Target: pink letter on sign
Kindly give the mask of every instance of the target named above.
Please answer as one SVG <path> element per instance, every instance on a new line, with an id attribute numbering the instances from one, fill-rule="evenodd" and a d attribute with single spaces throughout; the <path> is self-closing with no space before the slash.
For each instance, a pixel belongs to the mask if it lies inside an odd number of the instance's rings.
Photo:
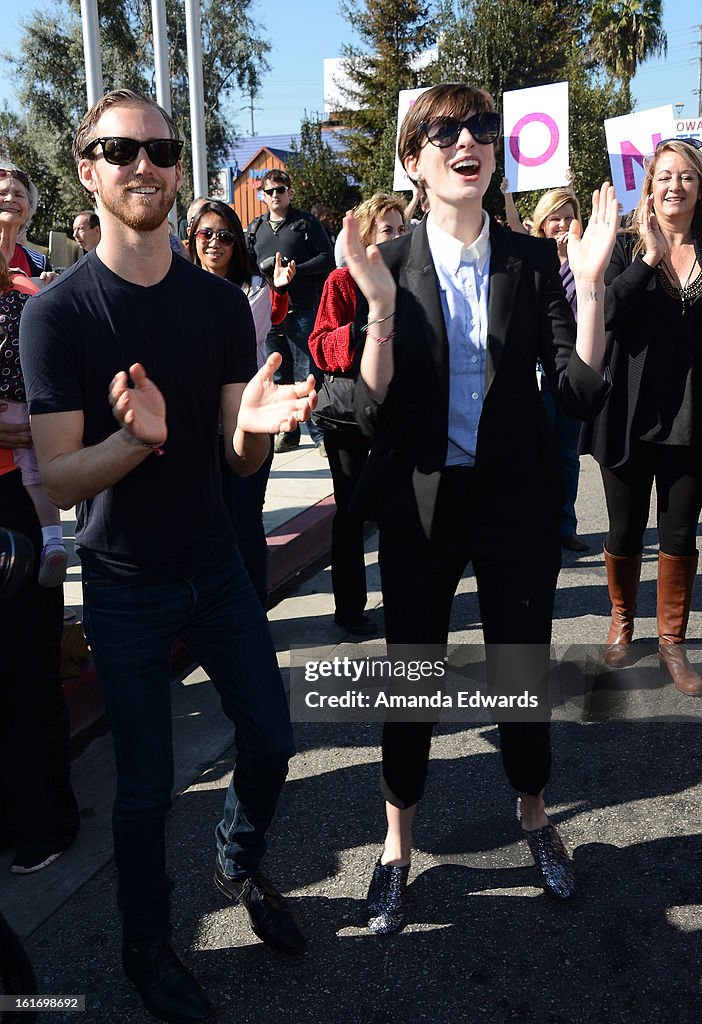
<path id="1" fill-rule="evenodd" d="M 621 147 L 622 164 L 626 191 L 632 191 L 636 186 L 633 165 L 634 159 L 643 169 L 644 165 L 644 156 L 632 143 L 627 140 L 622 140 Z M 652 136 L 652 148 L 654 152 L 662 137 L 661 133 L 657 133 Z"/>
<path id="2" fill-rule="evenodd" d="M 544 113 L 536 112 L 524 116 L 517 122 L 509 139 L 510 151 L 516 162 L 526 167 L 538 166 L 548 161 L 554 154 L 559 144 L 560 136 L 557 124 L 550 116 Z M 519 135 L 525 126 L 532 122 L 543 123 L 548 129 L 550 136 L 549 143 L 544 153 L 535 157 L 527 157 L 521 153 L 519 143 Z"/>

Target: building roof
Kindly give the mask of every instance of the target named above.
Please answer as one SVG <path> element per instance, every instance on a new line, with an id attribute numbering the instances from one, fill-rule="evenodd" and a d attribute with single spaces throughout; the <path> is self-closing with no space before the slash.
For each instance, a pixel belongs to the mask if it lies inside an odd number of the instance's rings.
<path id="1" fill-rule="evenodd" d="M 221 166 L 231 166 L 234 177 L 238 176 L 262 148 L 268 148 L 280 161 L 287 162 L 293 142 L 299 147 L 301 137 L 300 133 L 272 135 L 259 135 L 237 138 L 225 151 Z M 342 133 L 336 130 L 324 130 L 323 135 L 324 140 L 334 152 L 343 153 L 345 149 Z"/>

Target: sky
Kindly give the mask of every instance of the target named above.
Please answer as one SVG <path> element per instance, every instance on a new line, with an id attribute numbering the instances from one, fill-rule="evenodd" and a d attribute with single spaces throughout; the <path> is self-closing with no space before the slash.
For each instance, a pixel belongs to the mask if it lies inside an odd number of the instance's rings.
<path id="1" fill-rule="evenodd" d="M 292 16 L 285 4 L 264 4 L 259 1 L 251 8 L 261 27 L 261 33 L 273 45 L 268 58 L 272 69 L 265 75 L 261 92 L 255 101 L 254 124 L 256 135 L 281 134 L 298 131 L 302 116 L 323 112 L 323 58 L 339 56 L 343 42 L 358 42 L 350 26 L 339 14 L 336 0 L 296 0 Z M 684 103 L 683 117 L 693 117 L 697 111 L 697 81 L 701 15 L 693 13 L 695 5 L 685 0 L 664 0 L 664 27 L 668 34 L 668 57 L 643 64 L 632 83 L 637 111 L 670 103 Z M 247 96 L 233 96 L 229 113 L 242 136 L 250 134 L 250 116 Z M 4 18 L 0 50 L 14 50 L 21 36 L 20 19 Z M 6 101 L 15 109 L 13 84 L 10 66 L 0 61 L 0 105 Z M 35 10 L 49 10 L 55 5 L 49 0 L 25 0 L 25 15 Z"/>

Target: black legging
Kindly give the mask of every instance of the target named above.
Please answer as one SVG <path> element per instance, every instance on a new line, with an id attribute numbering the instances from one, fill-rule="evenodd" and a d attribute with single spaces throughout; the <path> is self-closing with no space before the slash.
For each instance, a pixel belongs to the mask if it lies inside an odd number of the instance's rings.
<path id="1" fill-rule="evenodd" d="M 610 554 L 621 556 L 637 555 L 642 549 L 644 532 L 648 520 L 652 487 L 655 479 L 657 499 L 657 522 L 660 550 L 672 556 L 687 556 L 695 553 L 697 525 L 702 507 L 702 451 L 696 447 L 664 445 L 638 441 L 632 443 L 630 456 L 625 464 L 614 469 L 601 468 L 609 521 L 609 529 L 605 546 Z"/>

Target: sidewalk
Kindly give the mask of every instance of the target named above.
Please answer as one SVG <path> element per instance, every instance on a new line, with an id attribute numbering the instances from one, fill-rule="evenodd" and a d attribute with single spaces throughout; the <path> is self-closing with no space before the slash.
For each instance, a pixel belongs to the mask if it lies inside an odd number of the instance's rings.
<path id="1" fill-rule="evenodd" d="M 303 431 L 301 446 L 291 451 L 275 455 L 267 489 L 264 510 L 264 524 L 269 548 L 269 594 L 274 592 L 329 551 L 331 539 L 331 523 L 335 509 L 332 484 L 328 461 L 322 457 L 312 443 L 307 433 Z M 97 679 L 91 662 L 86 662 L 78 675 L 64 680 L 64 691 L 69 708 L 73 737 L 93 724 L 103 715 L 104 709 Z M 74 551 L 75 509 L 62 513 L 64 535 L 69 553 L 69 569 L 64 591 L 66 609 L 72 611 L 78 621 L 82 619 L 82 597 L 80 565 Z"/>
<path id="2" fill-rule="evenodd" d="M 223 900 L 213 886 L 214 834 L 233 764 L 232 734 L 213 688 L 200 668 L 172 684 L 176 795 L 168 822 L 168 870 L 175 883 L 173 907 L 174 943 L 207 990 L 218 1010 L 218 1024 L 649 1024 L 697 1024 L 701 1013 L 702 899 L 698 867 L 702 853 L 701 700 L 681 696 L 657 671 L 653 654 L 620 674 L 637 682 L 637 716 L 613 721 L 554 719 L 553 771 L 547 794 L 549 813 L 574 855 L 579 887 L 572 901 L 549 901 L 540 888 L 514 813 L 514 795 L 504 777 L 495 728 L 488 723 L 442 722 L 435 731 L 427 790 L 416 820 L 406 928 L 395 936 L 372 936 L 362 923 L 365 895 L 385 828 L 378 782 L 380 726 L 373 724 L 295 722 L 296 751 L 269 835 L 264 871 L 288 894 L 311 942 L 306 956 L 288 960 L 267 950 L 252 934 L 245 912 Z M 0 855 L 0 907 L 24 939 L 37 973 L 40 994 L 87 994 L 85 1014 L 46 1013 L 40 1024 L 146 1024 L 150 1019 L 122 975 L 110 825 L 114 772 L 110 735 L 95 737 L 72 766 L 83 826 L 75 845 L 45 871 L 24 877 L 9 874 L 10 853 Z M 578 501 L 579 531 L 592 546 L 589 555 L 564 554 L 554 617 L 555 644 L 603 644 L 609 611 L 602 552 L 606 520 L 598 469 L 585 458 Z M 334 623 L 329 567 L 306 577 L 268 612 L 284 680 L 293 644 L 324 645 L 332 657 L 346 637 Z M 451 644 L 479 644 L 481 635 L 474 575 L 468 569 L 460 584 L 451 620 Z M 636 638 L 655 638 L 656 537 L 647 530 Z M 367 540 L 368 610 L 382 628 L 376 534 Z M 689 637 L 702 638 L 699 593 L 690 620 Z M 291 484 L 293 453 L 280 468 Z M 310 451 L 312 478 L 318 478 L 317 453 Z"/>

